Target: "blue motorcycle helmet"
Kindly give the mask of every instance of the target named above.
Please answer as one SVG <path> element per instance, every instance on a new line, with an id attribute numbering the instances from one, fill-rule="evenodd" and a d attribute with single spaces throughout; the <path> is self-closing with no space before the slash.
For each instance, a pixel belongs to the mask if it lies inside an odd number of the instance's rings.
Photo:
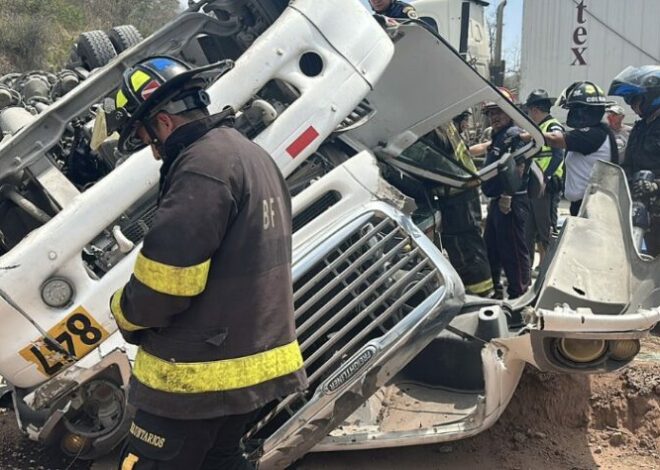
<path id="1" fill-rule="evenodd" d="M 632 106 L 636 105 L 641 112 L 640 116 L 644 118 L 649 117 L 660 108 L 660 65 L 646 65 L 638 67 L 629 66 L 619 73 L 613 80 L 610 86 L 608 94 L 614 96 L 621 96 L 628 105 Z"/>

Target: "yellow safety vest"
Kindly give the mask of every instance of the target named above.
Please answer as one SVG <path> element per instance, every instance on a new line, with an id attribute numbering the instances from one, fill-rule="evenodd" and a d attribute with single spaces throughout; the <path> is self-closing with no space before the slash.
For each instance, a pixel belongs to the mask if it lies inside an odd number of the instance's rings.
<path id="1" fill-rule="evenodd" d="M 552 159 L 552 147 L 545 145 L 541 148 L 539 153 L 534 156 L 535 160 L 544 172 L 548 167 Z M 558 120 L 554 118 L 551 118 L 541 123 L 539 126 L 542 132 L 546 133 L 548 128 L 552 124 L 560 124 Z M 554 174 L 555 176 L 562 177 L 563 175 L 563 169 L 564 163 L 562 162 L 557 169 Z"/>

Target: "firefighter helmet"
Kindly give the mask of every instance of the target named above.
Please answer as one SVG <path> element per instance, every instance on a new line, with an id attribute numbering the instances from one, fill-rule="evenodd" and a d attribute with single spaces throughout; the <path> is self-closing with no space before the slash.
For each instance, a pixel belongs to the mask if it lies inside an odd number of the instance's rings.
<path id="1" fill-rule="evenodd" d="M 511 91 L 504 87 L 497 87 L 497 89 L 500 93 L 507 100 L 512 104 L 514 103 L 514 97 Z M 482 108 L 483 111 L 487 111 L 491 109 L 500 108 L 499 104 L 494 101 L 487 101 L 483 103 Z"/>
<path id="2" fill-rule="evenodd" d="M 603 90 L 591 81 L 579 81 L 572 84 L 564 90 L 558 99 L 556 105 L 569 110 L 567 117 L 566 123 L 570 128 L 579 129 L 597 126 L 603 118 L 606 107 L 616 103 L 607 99 Z"/>
<path id="3" fill-rule="evenodd" d="M 579 81 L 572 84 L 564 90 L 558 99 L 556 105 L 568 109 L 575 107 L 585 106 L 594 107 L 600 107 L 604 108 L 615 103 L 607 98 L 602 88 L 590 81 Z"/>
<path id="4" fill-rule="evenodd" d="M 181 60 L 165 56 L 159 56 L 146 59 L 129 68 L 123 73 L 121 85 L 113 97 L 105 100 L 103 104 L 103 111 L 107 136 L 117 131 L 119 135 L 118 147 L 120 151 L 127 152 L 135 151 L 145 145 L 134 135 L 142 122 L 146 123 L 159 112 L 164 111 L 175 115 L 192 109 L 205 108 L 210 102 L 205 89 L 219 77 L 233 66 L 232 61 L 222 61 L 193 69 Z"/>

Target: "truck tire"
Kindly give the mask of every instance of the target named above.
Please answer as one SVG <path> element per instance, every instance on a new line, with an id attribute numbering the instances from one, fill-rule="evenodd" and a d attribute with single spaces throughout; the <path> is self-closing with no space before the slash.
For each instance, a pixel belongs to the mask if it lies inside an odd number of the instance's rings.
<path id="1" fill-rule="evenodd" d="M 131 47 L 139 43 L 143 40 L 143 37 L 137 28 L 132 25 L 123 25 L 114 27 L 108 32 L 108 36 L 118 54 Z"/>
<path id="2" fill-rule="evenodd" d="M 113 45 L 106 33 L 99 30 L 81 33 L 77 42 L 77 54 L 80 58 L 85 68 L 91 71 L 96 68 L 104 66 L 117 55 Z"/>

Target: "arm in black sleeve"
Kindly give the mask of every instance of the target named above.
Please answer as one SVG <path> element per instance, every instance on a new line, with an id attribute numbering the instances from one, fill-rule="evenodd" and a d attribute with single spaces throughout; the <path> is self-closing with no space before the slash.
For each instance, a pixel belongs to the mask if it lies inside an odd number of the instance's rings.
<path id="1" fill-rule="evenodd" d="M 499 175 L 495 175 L 495 176 L 488 180 L 482 183 L 482 191 L 486 197 L 496 197 L 500 196 L 502 192 L 501 185 L 499 179 Z M 484 166 L 488 166 L 498 159 L 490 149 L 487 154 L 485 159 Z"/>
<path id="2" fill-rule="evenodd" d="M 573 151 L 578 152 L 584 155 L 587 155 L 597 151 L 608 137 L 607 131 L 601 126 L 592 127 L 585 130 L 575 129 L 567 132 L 565 136 L 566 148 L 569 151 Z"/>
<path id="3" fill-rule="evenodd" d="M 544 178 L 549 179 L 554 175 L 556 171 L 563 162 L 564 158 L 564 150 L 556 148 L 552 148 L 552 156 L 549 164 L 544 173 Z"/>
<path id="4" fill-rule="evenodd" d="M 146 328 L 163 327 L 169 324 L 171 317 L 187 309 L 191 298 L 205 290 L 212 255 L 220 244 L 231 218 L 235 214 L 237 205 L 231 192 L 225 183 L 210 176 L 189 171 L 176 174 L 156 213 L 153 225 L 146 237 L 128 285 L 113 295 L 111 310 L 122 330 L 133 331 Z"/>

